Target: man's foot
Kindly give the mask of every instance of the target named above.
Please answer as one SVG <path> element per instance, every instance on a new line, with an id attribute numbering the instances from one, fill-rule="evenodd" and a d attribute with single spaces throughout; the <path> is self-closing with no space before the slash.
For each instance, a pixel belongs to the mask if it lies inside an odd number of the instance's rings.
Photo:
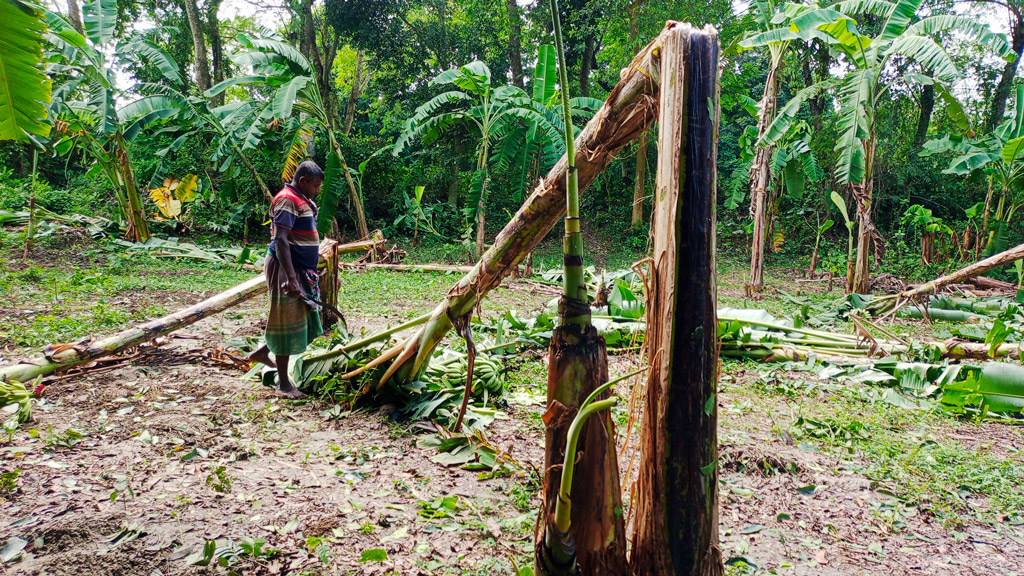
<path id="1" fill-rule="evenodd" d="M 270 356 L 269 349 L 264 346 L 259 348 L 247 356 L 247 361 L 261 363 L 271 368 L 276 368 L 276 364 Z"/>
<path id="2" fill-rule="evenodd" d="M 277 387 L 277 392 L 283 396 L 289 399 L 301 399 L 308 396 L 293 386 L 286 387 L 282 386 Z"/>

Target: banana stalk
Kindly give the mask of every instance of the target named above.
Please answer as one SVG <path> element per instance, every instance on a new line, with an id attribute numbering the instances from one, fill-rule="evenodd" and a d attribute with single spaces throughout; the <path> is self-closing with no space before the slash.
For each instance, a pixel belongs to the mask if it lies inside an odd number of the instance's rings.
<path id="1" fill-rule="evenodd" d="M 550 0 L 558 63 L 567 154 L 565 234 L 563 244 L 563 292 L 558 304 L 559 324 L 554 330 L 549 348 L 548 409 L 546 415 L 544 503 L 535 542 L 535 562 L 538 573 L 550 575 L 584 574 L 589 575 L 625 575 L 627 564 L 618 467 L 612 422 L 608 414 L 597 412 L 614 404 L 616 400 L 597 398 L 609 389 L 606 342 L 591 323 L 591 314 L 584 275 L 582 239 L 579 209 L 579 185 L 568 91 L 569 85 L 557 1 Z M 573 475 L 577 463 L 586 482 L 573 484 Z M 578 444 L 582 445 L 582 454 L 576 462 Z M 570 420 L 569 414 L 578 407 L 578 415 Z"/>

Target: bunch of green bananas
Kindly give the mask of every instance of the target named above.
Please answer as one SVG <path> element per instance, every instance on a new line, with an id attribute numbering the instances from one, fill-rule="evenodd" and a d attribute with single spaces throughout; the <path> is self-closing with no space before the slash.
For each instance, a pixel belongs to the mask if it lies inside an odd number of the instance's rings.
<path id="1" fill-rule="evenodd" d="M 446 349 L 443 354 L 433 359 L 426 370 L 426 377 L 451 387 L 463 386 L 466 380 L 468 365 L 467 355 Z M 474 363 L 474 373 L 473 392 L 480 395 L 484 389 L 491 395 L 501 395 L 505 385 L 504 366 L 497 357 L 477 353 Z"/>
<path id="2" fill-rule="evenodd" d="M 0 413 L 5 418 L 4 429 L 14 430 L 19 423 L 28 422 L 31 418 L 31 405 L 32 393 L 22 383 L 0 381 Z"/>

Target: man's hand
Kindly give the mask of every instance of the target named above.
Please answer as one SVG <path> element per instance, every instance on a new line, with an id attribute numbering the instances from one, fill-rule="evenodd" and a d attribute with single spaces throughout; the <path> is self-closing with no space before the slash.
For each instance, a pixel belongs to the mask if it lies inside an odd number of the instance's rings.
<path id="1" fill-rule="evenodd" d="M 303 296 L 301 288 L 297 278 L 293 277 L 289 277 L 283 285 L 283 288 L 286 294 L 291 297 L 300 298 Z"/>

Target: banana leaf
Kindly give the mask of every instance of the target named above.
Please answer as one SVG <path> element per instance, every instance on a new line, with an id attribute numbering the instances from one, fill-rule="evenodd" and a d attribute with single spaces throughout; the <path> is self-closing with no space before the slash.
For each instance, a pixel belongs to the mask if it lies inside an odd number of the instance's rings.
<path id="1" fill-rule="evenodd" d="M 1008 413 L 1013 414 L 1024 413 L 1024 366 L 1000 362 L 988 362 L 978 366 L 965 366 L 961 373 L 962 377 L 944 387 L 940 401 L 952 411 L 958 413 L 977 413 L 983 416 L 993 413 L 1000 414 Z"/>

